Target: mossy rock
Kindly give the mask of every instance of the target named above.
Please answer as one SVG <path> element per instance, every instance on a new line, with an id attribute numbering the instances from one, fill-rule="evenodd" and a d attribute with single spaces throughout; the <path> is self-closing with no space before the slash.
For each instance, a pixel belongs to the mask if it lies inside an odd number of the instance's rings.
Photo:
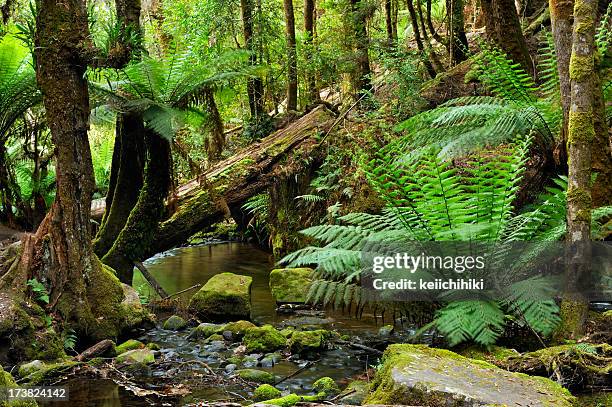
<path id="1" fill-rule="evenodd" d="M 274 375 L 268 372 L 262 370 L 254 369 L 241 369 L 234 371 L 238 376 L 244 380 L 259 383 L 272 384 L 276 382 Z"/>
<path id="2" fill-rule="evenodd" d="M 223 336 L 215 333 L 215 334 L 210 335 L 204 342 L 205 343 L 217 342 L 222 341 L 220 342 L 225 342 L 225 340 Z"/>
<path id="3" fill-rule="evenodd" d="M 247 352 L 272 352 L 286 346 L 287 340 L 280 332 L 270 325 L 263 325 L 265 326 L 251 328 L 247 329 L 243 339 L 243 343 L 246 347 Z"/>
<path id="4" fill-rule="evenodd" d="M 302 402 L 315 402 L 323 400 L 325 398 L 325 394 L 320 394 L 309 396 L 302 396 L 292 393 L 286 396 L 268 400 L 265 400 L 260 403 L 253 404 L 252 407 L 259 406 L 271 406 L 269 405 L 284 407 L 290 407 Z"/>
<path id="5" fill-rule="evenodd" d="M 118 363 L 124 363 L 128 364 L 141 363 L 147 364 L 154 363 L 155 359 L 153 351 L 144 347 L 143 349 L 136 349 L 125 352 L 117 356 L 115 360 Z"/>
<path id="6" fill-rule="evenodd" d="M 24 381 L 29 385 L 38 385 L 51 382 L 55 378 L 59 376 L 64 374 L 72 369 L 77 366 L 82 365 L 82 363 L 71 360 L 65 360 L 67 361 L 57 362 L 58 363 L 45 364 L 44 367 L 32 373 L 24 378 Z"/>
<path id="7" fill-rule="evenodd" d="M 332 378 L 328 377 L 323 377 L 313 382 L 313 391 L 316 393 L 323 393 L 327 396 L 335 395 L 341 392 L 336 382 Z"/>
<path id="8" fill-rule="evenodd" d="M 238 338 L 242 338 L 245 334 L 248 329 L 256 327 L 256 325 L 251 322 L 243 320 L 231 322 L 219 327 L 215 333 L 221 333 L 225 331 L 231 332 L 234 337 Z"/>
<path id="9" fill-rule="evenodd" d="M 331 336 L 330 332 L 326 330 L 314 330 L 312 331 L 294 331 L 291 336 L 288 343 L 291 352 L 295 354 L 314 351 L 321 351 L 326 347 L 327 341 Z"/>
<path id="10" fill-rule="evenodd" d="M 311 276 L 314 271 L 310 268 L 285 268 L 283 269 L 275 269 L 270 272 L 269 279 L 269 286 L 276 303 L 304 303 L 310 286 L 312 282 Z"/>
<path id="11" fill-rule="evenodd" d="M 18 372 L 19 377 L 23 378 L 28 376 L 38 371 L 43 369 L 46 365 L 43 361 L 39 360 L 33 360 L 33 361 L 23 364 L 19 367 Z"/>
<path id="12" fill-rule="evenodd" d="M 17 388 L 19 387 L 10 373 L 5 371 L 0 365 L 0 389 L 13 388 Z M 38 406 L 37 402 L 33 400 L 15 400 L 10 402 L 6 401 L 0 401 L 0 407 L 34 407 Z"/>
<path id="13" fill-rule="evenodd" d="M 612 392 L 602 392 L 599 393 L 580 395 L 577 398 L 576 407 L 607 407 L 612 406 Z"/>
<path id="14" fill-rule="evenodd" d="M 212 321 L 249 319 L 251 308 L 250 300 L 252 279 L 251 277 L 226 272 L 218 274 L 210 278 L 206 284 L 193 296 L 189 304 L 189 310 L 202 319 Z"/>
<path id="15" fill-rule="evenodd" d="M 523 405 L 569 407 L 574 402 L 574 398 L 567 389 L 548 379 L 541 377 L 533 377 L 523 374 L 509 372 L 486 362 L 466 358 L 448 350 L 430 348 L 424 345 L 414 345 L 403 344 L 389 346 L 384 354 L 382 366 L 371 385 L 371 391 L 364 401 L 364 404 L 387 404 L 426 405 L 432 407 L 491 405 L 519 406 Z"/>
<path id="16" fill-rule="evenodd" d="M 163 329 L 166 330 L 178 331 L 184 329 L 187 325 L 187 321 L 183 318 L 179 316 L 175 315 L 173 315 L 166 320 L 163 325 Z"/>
<path id="17" fill-rule="evenodd" d="M 135 339 L 130 339 L 126 341 L 117 346 L 116 347 L 116 354 L 119 355 L 131 350 L 144 348 L 145 346 L 142 342 Z"/>
<path id="18" fill-rule="evenodd" d="M 207 323 L 201 323 L 196 327 L 192 330 L 188 337 L 190 339 L 198 339 L 207 338 L 213 334 L 218 333 L 223 326 L 223 325 Z"/>
<path id="19" fill-rule="evenodd" d="M 348 385 L 342 392 L 339 396 L 338 401 L 339 404 L 350 405 L 362 405 L 364 400 L 367 395 L 369 391 L 370 384 L 368 382 L 360 380 L 355 380 Z"/>
<path id="20" fill-rule="evenodd" d="M 262 384 L 254 390 L 253 396 L 253 400 L 257 401 L 261 401 L 273 399 L 281 397 L 281 391 L 269 384 Z"/>

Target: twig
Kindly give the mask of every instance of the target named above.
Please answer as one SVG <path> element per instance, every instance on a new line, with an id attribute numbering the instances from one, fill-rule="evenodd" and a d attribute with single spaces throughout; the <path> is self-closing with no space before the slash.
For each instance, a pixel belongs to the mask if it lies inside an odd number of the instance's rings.
<path id="1" fill-rule="evenodd" d="M 146 268 L 143 263 L 139 262 L 134 262 L 134 264 L 142 274 L 150 285 L 154 288 L 158 295 L 163 299 L 170 297 L 165 290 L 161 286 L 153 276 Z"/>
<path id="2" fill-rule="evenodd" d="M 287 376 L 286 376 L 275 383 L 274 386 L 275 386 L 297 375 L 306 369 L 310 367 L 319 361 L 319 360 L 312 362 L 308 362 L 303 366 L 294 372 Z"/>
<path id="3" fill-rule="evenodd" d="M 337 400 L 345 397 L 356 392 L 357 390 L 355 389 L 353 389 L 345 393 L 341 393 L 329 400 L 331 402 L 333 402 Z"/>
<path id="4" fill-rule="evenodd" d="M 186 292 L 196 288 L 198 288 L 202 286 L 203 285 L 199 283 L 183 290 L 179 291 L 168 296 L 167 298 L 171 298 Z"/>
<path id="5" fill-rule="evenodd" d="M 350 342 L 338 339 L 334 342 L 341 344 L 346 345 L 350 347 L 362 350 L 379 355 L 383 355 L 383 352 L 377 349 L 364 345 Z"/>

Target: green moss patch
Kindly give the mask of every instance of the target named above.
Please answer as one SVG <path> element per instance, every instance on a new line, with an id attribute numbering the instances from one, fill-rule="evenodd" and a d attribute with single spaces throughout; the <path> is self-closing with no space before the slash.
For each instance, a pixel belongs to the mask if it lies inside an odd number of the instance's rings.
<path id="1" fill-rule="evenodd" d="M 256 327 L 247 329 L 243 339 L 243 344 L 246 346 L 247 352 L 271 352 L 285 347 L 287 340 L 280 332 L 270 325 L 266 325 L 261 327 Z"/>
<path id="2" fill-rule="evenodd" d="M 287 268 L 283 269 L 275 269 L 270 272 L 269 281 L 269 285 L 273 296 L 277 303 L 304 303 L 312 280 L 311 277 L 313 270 L 309 268 Z"/>
<path id="3" fill-rule="evenodd" d="M 213 276 L 192 298 L 189 305 L 189 309 L 200 318 L 208 320 L 246 319 L 250 318 L 251 305 L 250 304 L 250 292 L 252 281 L 251 277 L 226 272 Z"/>

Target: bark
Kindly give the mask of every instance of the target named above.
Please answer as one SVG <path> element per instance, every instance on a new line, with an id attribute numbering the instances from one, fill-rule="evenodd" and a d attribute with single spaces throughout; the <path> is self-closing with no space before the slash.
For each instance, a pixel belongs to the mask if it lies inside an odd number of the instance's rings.
<path id="1" fill-rule="evenodd" d="M 225 146 L 225 138 L 223 122 L 215 101 L 213 89 L 207 87 L 204 91 L 204 102 L 210 118 L 209 131 L 211 136 L 206 140 L 205 147 L 210 162 L 214 162 L 218 161 Z"/>
<path id="2" fill-rule="evenodd" d="M 448 42 L 443 39 L 439 34 L 435 28 L 432 21 L 431 12 L 432 4 L 432 0 L 427 0 L 426 5 L 426 15 L 427 25 L 429 29 L 429 31 L 433 38 L 438 42 L 445 45 L 448 50 Z"/>
<path id="3" fill-rule="evenodd" d="M 243 26 L 243 34 L 245 43 L 245 47 L 250 53 L 250 61 L 251 65 L 257 65 L 257 51 L 254 44 L 253 13 L 253 0 L 240 0 Z M 249 106 L 252 120 L 258 121 L 261 115 L 265 114 L 263 107 L 263 81 L 259 78 L 251 78 L 247 80 L 247 91 L 249 102 Z"/>
<path id="4" fill-rule="evenodd" d="M 592 202 L 591 193 L 591 171 L 592 145 L 595 138 L 594 111 L 598 81 L 594 61 L 596 50 L 594 39 L 597 10 L 597 0 L 575 0 L 572 48 L 569 67 L 570 89 L 570 106 L 568 124 L 568 151 L 567 238 L 569 245 L 566 274 L 566 286 L 561 306 L 562 334 L 571 339 L 578 339 L 584 332 L 584 325 L 588 311 L 588 302 L 579 291 L 580 279 L 587 278 L 590 270 L 590 232 Z"/>
<path id="5" fill-rule="evenodd" d="M 449 53 L 451 65 L 455 65 L 463 61 L 467 58 L 468 44 L 464 26 L 464 5 L 463 0 L 446 0 L 446 7 L 448 11 L 447 16 L 447 29 L 449 33 Z"/>
<path id="6" fill-rule="evenodd" d="M 354 35 L 357 71 L 354 80 L 354 87 L 357 93 L 371 90 L 371 74 L 369 56 L 369 40 L 367 30 L 367 20 L 365 11 L 361 0 L 350 0 L 351 7 L 352 29 Z"/>
<path id="7" fill-rule="evenodd" d="M 295 31 L 295 21 L 293 4 L 293 0 L 283 0 L 284 11 L 285 15 L 286 36 L 287 46 L 287 111 L 293 111 L 297 110 L 297 93 L 298 89 L 297 66 L 296 38 Z"/>
<path id="8" fill-rule="evenodd" d="M 525 70 L 533 76 L 534 72 L 533 65 L 529 54 L 516 9 L 512 0 L 482 0 L 481 3 L 486 25 L 486 31 L 487 37 L 498 45 L 515 63 L 519 63 Z"/>
<path id="9" fill-rule="evenodd" d="M 109 190 L 107 199 L 107 210 L 94 242 L 94 251 L 99 257 L 103 257 L 108 251 L 126 223 L 128 218 L 138 199 L 139 193 L 143 185 L 143 173 L 146 156 L 144 123 L 141 115 L 136 113 L 118 114 L 116 125 L 116 140 L 115 147 L 119 151 L 113 151 L 113 164 L 113 168 L 117 173 L 112 184 L 113 188 Z M 112 202 L 109 207 L 108 201 Z"/>
<path id="10" fill-rule="evenodd" d="M 171 168 L 170 161 L 170 143 L 153 132 L 147 131 L 148 160 L 146 165 L 144 185 L 138 197 L 138 201 L 131 212 L 126 223 L 106 255 L 102 258 L 103 262 L 114 269 L 120 281 L 127 284 L 131 284 L 133 275 L 134 262 L 141 259 L 140 255 L 145 247 L 149 246 L 156 237 L 154 232 L 164 213 L 164 203 L 168 193 L 170 185 Z"/>
<path id="11" fill-rule="evenodd" d="M 612 131 L 606 122 L 605 104 L 600 76 L 595 76 L 594 79 L 596 81 L 595 85 L 594 104 L 593 108 L 594 112 L 594 120 L 595 138 L 593 142 L 592 155 L 592 171 L 598 175 L 592 187 L 592 195 L 593 207 L 612 205 Z"/>
<path id="12" fill-rule="evenodd" d="M 393 26 L 393 9 L 392 0 L 384 0 L 385 23 L 386 27 L 387 39 L 387 48 L 392 49 L 395 43 L 394 31 Z"/>
<path id="13" fill-rule="evenodd" d="M 315 26 L 315 8 L 316 0 L 304 0 L 304 30 L 306 35 L 305 42 L 305 51 L 306 53 L 305 58 L 308 62 L 312 59 L 314 50 Z M 316 83 L 316 75 L 313 68 L 309 67 L 306 72 L 306 78 L 309 98 L 311 103 L 317 102 L 320 98 Z"/>
<path id="14" fill-rule="evenodd" d="M 416 12 L 414 7 L 413 0 L 406 0 L 409 12 L 416 42 L 418 50 L 424 55 L 425 51 L 419 28 Z M 428 59 L 424 58 L 423 62 L 429 74 L 432 79 L 436 77 L 436 72 L 431 63 Z"/>
<path id="15" fill-rule="evenodd" d="M 557 60 L 557 65 L 560 89 L 560 97 L 563 114 L 563 122 L 560 135 L 559 140 L 554 152 L 555 161 L 559 164 L 565 164 L 567 160 L 567 153 L 566 149 L 567 139 L 567 128 L 569 115 L 570 99 L 570 87 L 569 66 L 572 44 L 573 0 L 549 0 L 549 5 L 551 20 L 551 25 Z"/>

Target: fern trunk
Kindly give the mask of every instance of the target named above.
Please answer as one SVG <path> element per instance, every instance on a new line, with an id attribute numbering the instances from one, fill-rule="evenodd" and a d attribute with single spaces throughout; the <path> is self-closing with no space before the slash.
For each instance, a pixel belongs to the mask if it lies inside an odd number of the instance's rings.
<path id="1" fill-rule="evenodd" d="M 115 172 L 114 179 L 110 186 L 106 203 L 106 211 L 94 243 L 94 251 L 101 258 L 109 251 L 125 224 L 138 199 L 139 193 L 143 185 L 143 173 L 146 156 L 144 135 L 145 131 L 144 123 L 141 114 L 127 113 L 117 115 L 116 128 L 116 140 L 113 155 L 113 165 L 112 172 Z"/>
<path id="2" fill-rule="evenodd" d="M 596 87 L 598 83 L 594 60 L 596 50 L 594 38 L 597 9 L 597 0 L 574 0 L 574 19 L 571 56 L 569 67 L 570 89 L 571 101 L 568 120 L 568 180 L 567 203 L 567 225 L 569 249 L 567 258 L 566 285 L 561 307 L 562 326 L 560 332 L 571 339 L 576 339 L 584 333 L 584 324 L 588 310 L 588 302 L 578 290 L 579 281 L 586 277 L 590 270 L 590 235 L 592 199 L 591 194 L 591 178 L 592 144 L 595 137 L 594 112 Z"/>

